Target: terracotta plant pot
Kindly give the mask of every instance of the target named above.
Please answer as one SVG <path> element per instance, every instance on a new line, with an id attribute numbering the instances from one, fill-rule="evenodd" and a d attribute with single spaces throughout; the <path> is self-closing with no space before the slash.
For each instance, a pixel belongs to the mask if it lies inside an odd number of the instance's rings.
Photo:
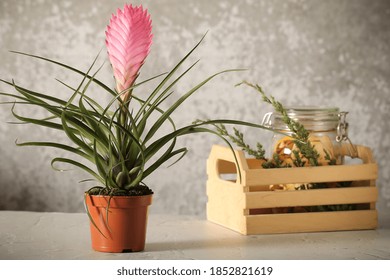
<path id="1" fill-rule="evenodd" d="M 90 227 L 92 244 L 92 248 L 97 251 L 117 253 L 122 252 L 136 252 L 144 250 L 145 245 L 148 211 L 148 207 L 152 201 L 152 195 L 138 196 L 113 196 L 111 199 L 108 212 L 108 225 L 106 215 L 109 196 L 86 195 L 86 204 L 95 225 L 90 221 Z"/>

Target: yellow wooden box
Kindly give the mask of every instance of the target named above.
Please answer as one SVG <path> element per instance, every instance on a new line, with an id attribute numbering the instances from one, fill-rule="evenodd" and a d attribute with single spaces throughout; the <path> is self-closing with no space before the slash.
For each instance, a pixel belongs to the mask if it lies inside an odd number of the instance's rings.
<path id="1" fill-rule="evenodd" d="M 213 146 L 207 162 L 208 179 L 207 184 L 207 216 L 208 220 L 246 235 L 260 234 L 352 230 L 373 229 L 377 227 L 377 212 L 375 205 L 378 195 L 377 187 L 374 185 L 378 175 L 378 168 L 374 160 L 370 149 L 363 146 L 356 146 L 358 157 L 362 160 L 362 164 L 332 166 L 268 169 L 261 168 L 261 162 L 255 159 L 246 159 L 242 151 L 234 150 L 238 164 L 237 166 L 232 150 L 227 147 Z M 287 213 L 277 213 L 265 214 L 267 209 L 281 209 L 289 207 L 301 207 L 327 205 L 339 205 L 342 204 L 357 204 L 359 210 L 319 212 Z M 320 189 L 271 191 L 269 186 L 279 184 L 303 183 L 338 182 L 342 181 L 353 181 L 351 187 L 339 188 L 328 188 Z M 227 174 L 232 174 L 236 179 L 226 178 Z M 241 181 L 238 175 L 237 168 L 239 168 L 241 175 Z"/>

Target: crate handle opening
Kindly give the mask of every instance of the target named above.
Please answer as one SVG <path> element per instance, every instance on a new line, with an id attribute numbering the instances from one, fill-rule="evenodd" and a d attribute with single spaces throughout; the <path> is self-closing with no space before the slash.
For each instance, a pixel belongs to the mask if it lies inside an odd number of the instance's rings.
<path id="1" fill-rule="evenodd" d="M 210 156 L 207 163 L 207 172 L 210 179 L 215 179 L 224 181 L 228 181 L 240 184 L 240 176 L 242 181 L 245 175 L 245 171 L 249 169 L 247 161 L 243 152 L 236 150 L 232 151 L 230 148 L 217 145 L 214 145 L 211 150 Z"/>
<path id="2" fill-rule="evenodd" d="M 359 160 L 360 159 L 364 164 L 371 163 L 375 163 L 375 161 L 371 149 L 365 146 L 359 145 L 354 145 L 354 150 L 358 151 L 357 152 L 357 157 L 355 157 L 355 160 Z M 345 142 L 342 146 L 342 155 L 343 155 L 349 158 L 353 158 L 352 157 L 350 153 L 351 148 L 348 146 L 351 144 L 346 144 Z"/>
<path id="3" fill-rule="evenodd" d="M 221 180 L 235 182 L 233 183 L 237 183 L 237 171 L 236 164 L 233 163 L 229 161 L 223 160 L 217 160 L 216 165 L 217 171 L 217 175 Z"/>

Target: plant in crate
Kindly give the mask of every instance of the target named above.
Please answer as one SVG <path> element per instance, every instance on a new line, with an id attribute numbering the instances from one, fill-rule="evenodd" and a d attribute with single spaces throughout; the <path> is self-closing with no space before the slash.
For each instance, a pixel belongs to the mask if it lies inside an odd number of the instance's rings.
<path id="1" fill-rule="evenodd" d="M 112 17 L 106 31 L 106 44 L 116 83 L 114 90 L 96 78 L 99 70 L 93 71 L 97 57 L 89 69 L 85 72 L 60 62 L 39 56 L 17 52 L 16 53 L 45 61 L 79 74 L 82 78 L 82 82 L 75 87 L 60 81 L 71 93 L 68 99 L 62 99 L 25 88 L 12 81 L 0 80 L 15 89 L 15 93 L 0 92 L 2 96 L 13 98 L 17 100 L 2 102 L 13 104 L 12 113 L 22 123 L 27 123 L 63 131 L 74 144 L 70 145 L 54 142 L 33 142 L 17 143 L 18 146 L 43 146 L 61 149 L 84 159 L 84 161 L 65 157 L 55 157 L 50 164 L 57 170 L 56 164 L 68 164 L 76 166 L 89 173 L 97 184 L 85 192 L 85 203 L 91 226 L 92 246 L 95 250 L 108 252 L 139 251 L 144 250 L 147 219 L 147 210 L 152 200 L 152 191 L 143 181 L 164 163 L 176 156 L 178 161 L 188 152 L 185 147 L 176 148 L 176 139 L 180 136 L 203 132 L 218 134 L 205 126 L 218 123 L 244 124 L 257 127 L 261 126 L 240 121 L 218 120 L 195 123 L 180 128 L 176 127 L 171 115 L 180 105 L 201 87 L 218 75 L 232 70 L 222 71 L 207 78 L 174 101 L 166 110 L 161 109 L 171 95 L 173 87 L 194 67 L 196 62 L 175 78 L 179 68 L 199 45 L 203 39 L 169 72 L 135 84 L 140 69 L 149 53 L 153 35 L 150 16 L 142 6 L 125 5 L 123 10 L 119 9 Z M 36 106 L 45 110 L 47 116 L 41 119 L 23 116 L 14 111 L 18 104 Z M 97 85 L 100 90 L 111 96 L 111 101 L 103 105 L 87 94 L 91 84 Z M 146 82 L 158 78 L 162 79 L 145 99 L 134 94 Z M 162 135 L 160 129 L 163 124 L 171 125 L 172 131 Z M 230 146 L 224 137 L 220 137 Z"/>

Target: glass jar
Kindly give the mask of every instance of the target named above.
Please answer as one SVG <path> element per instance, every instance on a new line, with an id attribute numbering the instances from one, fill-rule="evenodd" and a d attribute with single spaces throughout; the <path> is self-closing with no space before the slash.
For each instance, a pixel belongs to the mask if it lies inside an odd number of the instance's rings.
<path id="1" fill-rule="evenodd" d="M 313 107 L 292 107 L 290 108 L 285 108 L 289 118 L 302 124 L 309 133 L 309 140 L 315 148 L 319 155 L 318 161 L 319 165 L 339 164 L 343 164 L 344 160 L 342 149 L 342 141 L 349 141 L 348 134 L 348 124 L 346 121 L 347 112 L 340 112 L 339 108 L 333 107 L 329 108 Z M 284 164 L 294 166 L 295 155 L 293 151 L 298 150 L 292 137 L 292 132 L 285 123 L 281 114 L 277 112 L 266 113 L 263 119 L 262 124 L 277 131 L 273 136 L 271 148 L 271 155 L 277 154 Z M 307 161 L 304 165 L 308 165 Z"/>

